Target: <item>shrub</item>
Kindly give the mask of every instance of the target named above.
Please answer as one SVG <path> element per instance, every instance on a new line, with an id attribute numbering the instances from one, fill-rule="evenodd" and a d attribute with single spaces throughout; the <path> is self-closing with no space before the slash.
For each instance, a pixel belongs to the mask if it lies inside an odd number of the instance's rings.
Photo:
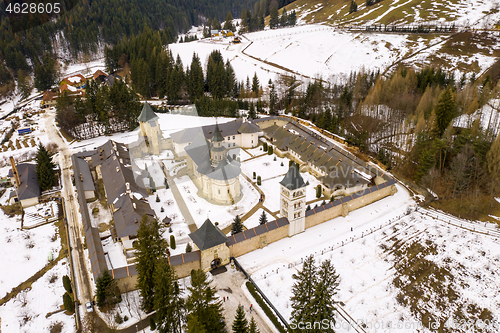
<path id="1" fill-rule="evenodd" d="M 72 293 L 72 289 L 71 282 L 70 278 L 66 275 L 64 275 L 62 281 L 63 279 L 63 285 L 66 291 L 70 294 Z"/>
<path id="2" fill-rule="evenodd" d="M 257 185 L 259 185 L 260 187 L 261 183 L 261 176 L 258 176 L 257 179 Z"/>
<path id="3" fill-rule="evenodd" d="M 61 333 L 64 326 L 65 325 L 61 322 L 55 322 L 50 325 L 49 330 L 50 333 Z"/>
<path id="4" fill-rule="evenodd" d="M 156 329 L 156 325 L 155 321 L 153 317 L 151 317 L 149 318 L 150 328 L 151 330 L 155 330 Z"/>
<path id="5" fill-rule="evenodd" d="M 162 205 L 161 210 L 161 212 L 164 212 L 164 209 Z"/>
<path id="6" fill-rule="evenodd" d="M 119 313 L 117 312 L 115 316 L 115 321 L 117 324 L 121 324 L 123 323 L 123 319 Z"/>
<path id="7" fill-rule="evenodd" d="M 129 320 L 129 318 L 126 314 L 123 318 L 124 322 L 125 322 Z"/>
<path id="8" fill-rule="evenodd" d="M 64 308 L 71 313 L 75 312 L 74 311 L 74 304 L 72 299 L 70 295 L 66 292 L 63 296 L 63 300 Z"/>
<path id="9" fill-rule="evenodd" d="M 263 300 L 260 295 L 256 292 L 255 288 L 251 283 L 247 281 L 246 284 L 247 288 L 252 295 L 271 321 L 273 323 L 280 333 L 286 333 L 286 330 L 278 320 L 275 315 L 265 302 Z"/>
<path id="10" fill-rule="evenodd" d="M 168 229 L 169 233 L 170 233 L 174 232 L 172 231 L 172 227 L 169 227 L 169 231 Z"/>
<path id="11" fill-rule="evenodd" d="M 276 156 L 274 156 L 273 161 L 276 161 L 277 160 Z"/>
<path id="12" fill-rule="evenodd" d="M 156 198 L 156 202 L 160 202 L 160 199 L 157 193 Z"/>
<path id="13" fill-rule="evenodd" d="M 189 242 L 186 246 L 186 253 L 193 251 L 192 250 L 192 248 Z"/>
<path id="14" fill-rule="evenodd" d="M 283 160 L 280 165 L 280 166 L 284 166 Z"/>
<path id="15" fill-rule="evenodd" d="M 55 282 L 58 278 L 57 273 L 56 275 L 55 273 L 51 275 L 49 279 L 49 283 L 51 283 L 51 284 Z"/>
<path id="16" fill-rule="evenodd" d="M 253 179 L 256 179 L 256 173 L 254 170 L 253 175 Z"/>
<path id="17" fill-rule="evenodd" d="M 291 167 L 294 162 L 291 160 L 289 160 L 289 169 Z"/>
<path id="18" fill-rule="evenodd" d="M 174 235 L 170 235 L 170 246 L 172 249 L 176 249 L 176 244 Z"/>
<path id="19" fill-rule="evenodd" d="M 99 208 L 98 207 L 94 207 L 92 210 L 92 214 L 95 215 L 97 215 L 99 212 Z"/>
<path id="20" fill-rule="evenodd" d="M 268 151 L 268 146 L 267 142 L 264 142 L 263 145 L 263 149 L 264 151 Z"/>
<path id="21" fill-rule="evenodd" d="M 269 146 L 268 149 L 268 155 L 272 155 L 273 153 L 273 146 Z"/>
<path id="22" fill-rule="evenodd" d="M 316 188 L 316 197 L 319 198 L 321 197 L 322 193 L 322 189 L 321 185 L 318 185 Z"/>

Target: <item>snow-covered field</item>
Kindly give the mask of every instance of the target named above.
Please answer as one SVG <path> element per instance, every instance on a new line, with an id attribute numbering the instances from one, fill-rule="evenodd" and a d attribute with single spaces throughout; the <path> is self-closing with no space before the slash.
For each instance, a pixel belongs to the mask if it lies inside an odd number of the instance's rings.
<path id="1" fill-rule="evenodd" d="M 30 277 L 45 266 L 48 262 L 49 252 L 52 252 L 54 258 L 58 256 L 61 246 L 60 238 L 56 227 L 52 224 L 45 225 L 31 230 L 20 230 L 21 224 L 20 216 L 10 218 L 0 209 L 0 227 L 2 231 L 2 238 L 0 242 L 0 250 L 2 254 L 0 261 L 0 294 L 1 298 L 12 289 Z"/>
<path id="2" fill-rule="evenodd" d="M 58 323 L 62 323 L 62 333 L 71 333 L 75 332 L 75 325 L 74 315 L 69 316 L 62 312 L 58 312 L 46 317 L 48 313 L 59 311 L 64 302 L 62 297 L 65 292 L 62 281 L 62 277 L 66 275 L 70 276 L 69 265 L 65 258 L 38 280 L 32 284 L 31 289 L 19 293 L 19 295 L 0 307 L 1 329 L 3 333 L 17 333 L 21 332 L 30 333 L 50 332 L 49 328 L 54 324 Z"/>
<path id="3" fill-rule="evenodd" d="M 489 310 L 495 319 L 500 315 L 498 304 L 500 300 L 499 282 L 494 271 L 500 259 L 500 249 L 498 241 L 494 237 L 478 234 L 447 224 L 449 216 L 435 212 L 428 217 L 425 210 L 414 211 L 414 203 L 405 189 L 398 185 L 398 193 L 369 206 L 356 210 L 345 217 L 339 217 L 309 229 L 303 233 L 283 240 L 247 254 L 238 259 L 270 300 L 286 318 L 291 318 L 291 288 L 294 282 L 292 275 L 301 269 L 301 259 L 313 254 L 317 265 L 327 259 L 331 260 L 340 276 L 341 281 L 337 298 L 345 304 L 344 309 L 353 319 L 374 325 L 368 332 L 395 332 L 395 327 L 380 326 L 382 322 L 388 325 L 402 322 L 417 325 L 404 332 L 416 332 L 421 320 L 402 301 L 404 293 L 397 281 L 412 281 L 410 276 L 406 277 L 401 274 L 406 267 L 401 264 L 410 259 L 413 247 L 420 245 L 431 252 L 422 254 L 422 260 L 427 260 L 445 271 L 449 272 L 451 277 L 435 285 L 427 281 L 436 281 L 438 275 L 427 276 L 421 283 L 422 295 L 427 301 L 417 300 L 419 307 L 430 313 L 435 320 L 446 321 L 453 312 L 463 310 L 467 319 L 475 317 L 463 309 L 475 304 L 476 308 Z M 454 301 L 449 301 L 440 293 L 449 286 L 459 297 Z M 338 317 L 340 323 L 347 323 Z M 432 216 L 441 217 L 437 221 Z"/>

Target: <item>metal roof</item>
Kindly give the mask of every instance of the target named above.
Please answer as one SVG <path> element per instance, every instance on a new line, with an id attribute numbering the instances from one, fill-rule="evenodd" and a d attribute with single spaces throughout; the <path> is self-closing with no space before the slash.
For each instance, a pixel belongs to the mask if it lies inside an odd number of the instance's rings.
<path id="1" fill-rule="evenodd" d="M 279 183 L 283 186 L 289 189 L 290 190 L 295 190 L 299 188 L 303 187 L 307 185 L 304 181 L 299 171 L 298 166 L 292 164 L 289 169 L 283 180 Z"/>
<path id="2" fill-rule="evenodd" d="M 158 119 L 158 117 L 154 112 L 149 103 L 145 102 L 142 109 L 141 113 L 138 118 L 138 121 L 141 122 L 147 122 L 153 120 Z"/>
<path id="3" fill-rule="evenodd" d="M 202 251 L 227 242 L 229 239 L 214 225 L 212 223 L 208 218 L 201 227 L 197 230 L 189 235 L 189 236 L 200 250 Z"/>
<path id="4" fill-rule="evenodd" d="M 79 174 L 75 174 L 74 176 L 75 178 L 75 182 L 78 181 L 82 182 L 84 191 L 94 191 L 95 189 L 94 183 L 90 170 L 89 166 L 86 160 L 82 158 L 77 157 L 76 160 L 79 166 Z"/>
<path id="5" fill-rule="evenodd" d="M 37 178 L 36 166 L 37 165 L 25 163 L 16 165 L 20 179 L 20 184 L 17 190 L 18 199 L 20 200 L 31 199 L 29 198 L 39 197 L 40 193 L 40 189 L 39 184 Z"/>

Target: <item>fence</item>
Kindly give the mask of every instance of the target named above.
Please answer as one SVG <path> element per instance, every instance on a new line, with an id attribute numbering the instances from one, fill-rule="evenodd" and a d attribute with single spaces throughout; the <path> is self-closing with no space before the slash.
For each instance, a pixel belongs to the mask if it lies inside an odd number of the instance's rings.
<path id="1" fill-rule="evenodd" d="M 273 311 L 274 311 L 276 315 L 284 325 L 287 330 L 289 326 L 287 322 L 283 316 L 280 313 L 274 306 L 267 297 L 258 286 L 251 277 L 243 268 L 237 260 L 233 256 L 229 259 L 233 261 L 236 266 L 245 276 L 252 284 L 263 299 Z"/>

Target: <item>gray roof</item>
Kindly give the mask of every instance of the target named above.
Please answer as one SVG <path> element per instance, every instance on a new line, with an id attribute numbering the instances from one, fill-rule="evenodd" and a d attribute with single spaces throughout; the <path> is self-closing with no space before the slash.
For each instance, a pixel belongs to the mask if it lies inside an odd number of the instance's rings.
<path id="1" fill-rule="evenodd" d="M 40 189 L 39 184 L 37 179 L 36 166 L 37 165 L 25 163 L 17 165 L 17 169 L 19 174 L 20 181 L 20 185 L 17 189 L 18 200 L 20 200 L 31 199 L 29 198 L 39 197 L 40 193 Z"/>
<path id="2" fill-rule="evenodd" d="M 214 131 L 214 134 L 211 139 L 212 142 L 221 142 L 225 139 L 224 138 L 221 133 L 220 129 L 218 125 L 218 123 L 216 123 Z"/>
<path id="3" fill-rule="evenodd" d="M 75 174 L 75 181 L 79 181 L 83 183 L 83 187 L 84 191 L 94 191 L 95 189 L 93 178 L 92 178 L 89 166 L 86 160 L 82 158 L 77 157 L 76 160 L 79 166 L 79 174 Z"/>
<path id="4" fill-rule="evenodd" d="M 126 192 L 126 183 L 130 183 L 130 189 L 132 193 L 136 192 L 140 194 L 144 197 L 147 197 L 147 193 L 141 177 L 135 175 L 131 168 L 127 167 L 120 163 L 119 159 L 113 156 L 107 159 L 101 166 L 101 173 L 108 201 L 111 204 L 115 204 L 115 200 L 117 199 Z"/>
<path id="5" fill-rule="evenodd" d="M 91 157 L 93 168 L 101 164 L 105 161 L 111 156 L 116 156 L 121 159 L 122 159 L 124 164 L 130 164 L 130 154 L 127 145 L 117 142 L 109 140 L 107 142 L 100 146 L 95 150 L 93 152 L 95 153 Z"/>
<path id="6" fill-rule="evenodd" d="M 255 123 L 251 122 L 243 122 L 242 119 L 236 119 L 236 120 L 224 123 L 218 124 L 219 129 L 223 137 L 231 136 L 242 133 L 257 133 L 261 130 Z M 173 141 L 177 143 L 184 143 L 191 142 L 200 131 L 200 127 L 190 128 L 171 134 Z M 207 140 L 211 140 L 214 135 L 215 131 L 216 125 L 207 125 L 201 127 L 201 130 Z"/>
<path id="7" fill-rule="evenodd" d="M 292 164 L 289 169 L 283 180 L 279 183 L 290 190 L 295 190 L 299 188 L 303 187 L 307 185 L 300 174 L 298 167 L 294 164 Z"/>
<path id="8" fill-rule="evenodd" d="M 113 213 L 113 216 L 117 237 L 121 238 L 128 236 L 133 236 L 137 235 L 137 231 L 139 228 L 139 224 L 144 214 L 154 219 L 155 214 L 147 202 L 133 198 L 128 195 L 123 195 L 117 202 L 114 207 L 119 209 Z"/>
<path id="9" fill-rule="evenodd" d="M 190 234 L 189 235 L 198 248 L 202 251 L 227 242 L 229 239 L 214 225 L 212 223 L 208 218 L 201 227 L 196 231 Z"/>
<path id="10" fill-rule="evenodd" d="M 149 103 L 145 102 L 140 115 L 139 114 L 138 121 L 141 122 L 147 122 L 153 120 L 158 119 L 158 117 L 154 112 Z"/>
<path id="11" fill-rule="evenodd" d="M 212 172 L 206 174 L 209 178 L 217 180 L 226 180 L 235 178 L 239 176 L 241 172 L 241 169 L 238 163 L 234 161 L 230 163 L 226 157 L 216 166 Z"/>

